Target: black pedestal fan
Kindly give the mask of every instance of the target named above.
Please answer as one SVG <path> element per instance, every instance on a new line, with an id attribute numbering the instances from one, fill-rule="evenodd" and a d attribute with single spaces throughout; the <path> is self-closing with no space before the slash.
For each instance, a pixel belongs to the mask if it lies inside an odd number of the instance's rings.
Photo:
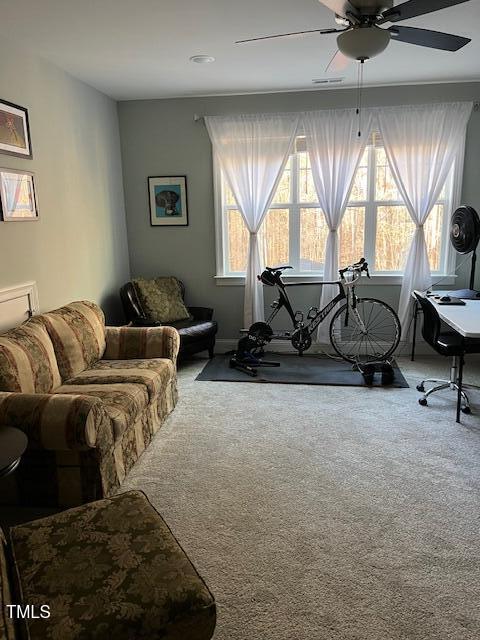
<path id="1" fill-rule="evenodd" d="M 480 291 L 474 290 L 476 263 L 477 256 L 476 252 L 480 237 L 480 220 L 476 210 L 469 206 L 460 206 L 452 215 L 450 230 L 450 241 L 457 252 L 464 255 L 472 253 L 470 280 L 469 285 L 469 289 L 458 290 L 449 292 L 451 296 L 467 299 L 480 299 Z"/>

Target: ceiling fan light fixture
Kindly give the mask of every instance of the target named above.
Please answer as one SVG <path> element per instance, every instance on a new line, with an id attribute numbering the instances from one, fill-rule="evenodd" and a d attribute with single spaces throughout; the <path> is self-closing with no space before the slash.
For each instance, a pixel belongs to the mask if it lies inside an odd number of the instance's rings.
<path id="1" fill-rule="evenodd" d="M 350 26 L 350 22 L 348 19 L 337 14 L 335 14 L 335 22 L 340 26 L 348 27 Z"/>
<path id="2" fill-rule="evenodd" d="M 375 57 L 384 51 L 387 47 L 390 41 L 391 35 L 389 31 L 380 28 L 376 26 L 362 26 L 351 29 L 340 34 L 337 38 L 337 44 L 340 51 L 347 57 L 358 60 L 366 60 Z"/>

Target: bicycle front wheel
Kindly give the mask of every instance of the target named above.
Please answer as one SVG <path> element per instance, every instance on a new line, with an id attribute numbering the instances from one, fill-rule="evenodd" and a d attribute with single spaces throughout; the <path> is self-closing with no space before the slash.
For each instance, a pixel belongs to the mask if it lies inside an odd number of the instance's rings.
<path id="1" fill-rule="evenodd" d="M 357 298 L 356 310 L 344 304 L 333 316 L 330 326 L 330 341 L 336 353 L 344 359 L 352 363 L 385 360 L 393 354 L 399 343 L 401 335 L 401 326 L 397 314 L 389 305 L 379 300 L 367 298 Z"/>

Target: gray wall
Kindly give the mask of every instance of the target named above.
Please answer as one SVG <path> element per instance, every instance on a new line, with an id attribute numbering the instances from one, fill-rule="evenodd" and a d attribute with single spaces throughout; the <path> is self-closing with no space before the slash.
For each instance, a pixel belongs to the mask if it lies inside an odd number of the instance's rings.
<path id="1" fill-rule="evenodd" d="M 117 109 L 114 101 L 70 76 L 42 59 L 25 54 L 3 39 L 0 46 L 0 98 L 28 108 L 33 148 L 33 160 L 28 160 L 0 154 L 0 167 L 23 169 L 34 172 L 40 215 L 39 222 L 0 223 L 0 288 L 35 280 L 38 286 L 41 310 L 48 310 L 76 299 L 89 299 L 99 302 L 106 311 L 108 320 L 122 320 L 118 298 L 118 286 L 129 278 L 129 270 Z"/>
<path id="2" fill-rule="evenodd" d="M 211 146 L 204 123 L 192 121 L 194 114 L 219 115 L 235 113 L 309 110 L 321 108 L 351 107 L 355 105 L 355 92 L 351 90 L 311 92 L 120 102 L 119 112 L 131 271 L 133 276 L 152 276 L 162 274 L 173 274 L 184 280 L 187 286 L 188 303 L 214 306 L 220 326 L 220 337 L 229 338 L 236 336 L 242 324 L 243 287 L 215 285 L 215 238 Z M 180 175 L 187 174 L 190 227 L 184 228 L 150 227 L 146 180 L 149 175 Z M 480 99 L 480 83 L 389 87 L 366 89 L 364 100 L 366 106 L 385 105 Z M 474 112 L 468 128 L 463 196 L 464 202 L 480 207 L 480 184 L 477 159 L 480 146 L 480 113 Z M 359 288 L 360 294 L 378 296 L 394 305 L 398 304 L 399 286 L 373 286 Z M 295 290 L 295 307 L 302 309 L 318 302 L 314 286 Z M 266 289 L 266 302 L 270 301 L 271 291 Z"/>

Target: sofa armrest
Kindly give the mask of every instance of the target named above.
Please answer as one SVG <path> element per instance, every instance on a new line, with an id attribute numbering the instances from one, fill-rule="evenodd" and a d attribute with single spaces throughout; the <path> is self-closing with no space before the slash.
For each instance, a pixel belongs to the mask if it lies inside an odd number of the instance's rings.
<path id="1" fill-rule="evenodd" d="M 127 327 L 106 327 L 106 348 L 103 358 L 109 360 L 161 358 L 169 358 L 175 365 L 180 344 L 180 338 L 177 330 L 171 326 L 151 327 Z"/>
<path id="2" fill-rule="evenodd" d="M 195 320 L 204 321 L 211 321 L 213 316 L 213 308 L 203 307 L 187 307 L 188 310 Z"/>
<path id="3" fill-rule="evenodd" d="M 28 436 L 28 445 L 30 449 L 58 450 L 86 450 L 92 448 L 98 448 L 105 451 L 113 446 L 113 433 L 111 421 L 104 409 L 100 398 L 75 394 L 33 394 L 0 392 L 0 424 L 18 428 Z"/>

